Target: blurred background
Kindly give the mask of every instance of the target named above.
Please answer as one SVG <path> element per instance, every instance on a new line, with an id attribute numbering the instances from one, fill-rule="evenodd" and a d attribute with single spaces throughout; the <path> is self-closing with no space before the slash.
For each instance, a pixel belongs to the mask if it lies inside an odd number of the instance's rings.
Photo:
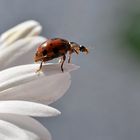
<path id="1" fill-rule="evenodd" d="M 91 48 L 88 56 L 81 55 L 77 56 L 73 54 L 73 62 L 81 67 L 76 71 L 72 72 L 72 83 L 70 88 L 63 98 L 51 105 L 60 110 L 63 114 L 57 117 L 38 119 L 43 125 L 49 129 L 54 140 L 132 140 L 136 140 L 140 138 L 140 1 L 138 0 L 68 0 L 70 1 L 62 0 L 0 0 L 0 31 L 1 33 L 17 24 L 26 20 L 34 19 L 41 23 L 43 27 L 43 35 L 47 37 L 47 38 L 60 37 L 73 41 Z"/>

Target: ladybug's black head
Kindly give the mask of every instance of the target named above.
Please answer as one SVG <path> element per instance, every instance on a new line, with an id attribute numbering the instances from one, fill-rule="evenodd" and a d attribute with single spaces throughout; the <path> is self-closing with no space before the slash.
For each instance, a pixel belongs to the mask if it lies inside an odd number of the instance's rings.
<path id="1" fill-rule="evenodd" d="M 86 54 L 89 52 L 87 48 L 84 46 L 78 44 L 74 42 L 70 42 L 71 48 L 73 50 L 78 54 L 80 53 L 78 52 L 82 52 Z"/>
<path id="2" fill-rule="evenodd" d="M 80 45 L 80 51 L 85 53 L 86 54 L 89 52 L 87 48 L 84 46 Z"/>

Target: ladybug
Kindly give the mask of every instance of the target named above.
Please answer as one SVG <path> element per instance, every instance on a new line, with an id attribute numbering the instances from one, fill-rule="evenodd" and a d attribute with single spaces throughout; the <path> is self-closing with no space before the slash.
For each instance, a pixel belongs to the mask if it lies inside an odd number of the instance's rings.
<path id="1" fill-rule="evenodd" d="M 64 39 L 58 38 L 52 38 L 54 39 L 49 39 L 41 44 L 37 49 L 37 50 L 34 57 L 34 61 L 36 62 L 41 61 L 41 63 L 39 69 L 36 71 L 39 72 L 42 68 L 42 63 L 45 62 L 46 62 L 53 59 L 58 58 L 60 57 L 61 69 L 62 73 L 64 71 L 63 69 L 63 65 L 66 59 L 66 55 L 68 52 L 68 63 L 72 62 L 71 61 L 71 54 L 74 53 L 79 54 L 79 52 L 84 52 L 86 54 L 88 53 L 88 49 L 85 47 L 78 44 L 74 42 L 70 42 Z"/>

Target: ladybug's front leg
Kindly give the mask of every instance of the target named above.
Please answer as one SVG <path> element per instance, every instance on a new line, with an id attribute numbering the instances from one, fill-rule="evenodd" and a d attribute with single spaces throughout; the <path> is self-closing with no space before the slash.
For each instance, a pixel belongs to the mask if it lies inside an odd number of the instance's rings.
<path id="1" fill-rule="evenodd" d="M 63 58 L 64 57 L 60 57 L 58 61 L 58 63 L 60 63 L 61 65 Z"/>
<path id="2" fill-rule="evenodd" d="M 63 65 L 66 59 L 66 56 L 64 55 L 63 54 L 61 66 L 61 71 L 64 72 Z"/>
<path id="3" fill-rule="evenodd" d="M 71 59 L 72 51 L 67 52 L 69 53 L 68 56 L 69 54 L 68 59 L 68 63 L 71 63 Z"/>
<path id="4" fill-rule="evenodd" d="M 36 72 L 40 72 L 42 68 L 43 61 L 42 60 L 39 68 Z"/>

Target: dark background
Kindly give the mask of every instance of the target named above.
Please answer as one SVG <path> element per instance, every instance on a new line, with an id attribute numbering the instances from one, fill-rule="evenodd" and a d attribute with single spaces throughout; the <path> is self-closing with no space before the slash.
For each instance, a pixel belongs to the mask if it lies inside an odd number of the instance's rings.
<path id="1" fill-rule="evenodd" d="M 58 0 L 0 0 L 0 31 L 1 33 L 15 25 L 26 20 L 34 19 L 41 23 L 43 27 L 43 35 L 47 37 L 47 38 L 60 37 L 79 43 L 91 48 L 88 56 L 73 56 L 73 62 L 81 67 L 79 70 L 72 72 L 72 84 L 66 95 L 58 101 L 51 105 L 57 108 L 62 112 L 62 115 L 52 118 L 48 118 L 38 119 L 43 125 L 49 129 L 54 140 L 136 140 L 140 138 L 140 62 L 138 56 L 132 51 L 125 39 L 125 31 L 129 30 L 129 24 L 132 20 L 133 14 L 139 13 L 140 3 L 138 0 L 131 1 L 127 0 Z"/>

